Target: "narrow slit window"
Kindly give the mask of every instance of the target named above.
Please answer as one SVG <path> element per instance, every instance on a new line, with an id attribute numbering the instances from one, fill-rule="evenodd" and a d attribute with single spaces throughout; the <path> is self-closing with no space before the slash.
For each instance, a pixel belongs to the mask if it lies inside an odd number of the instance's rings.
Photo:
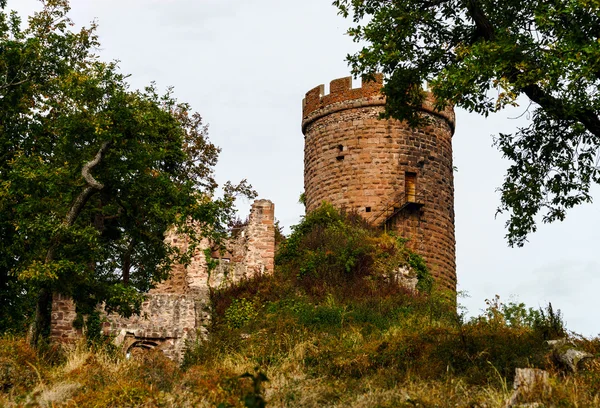
<path id="1" fill-rule="evenodd" d="M 405 175 L 405 191 L 406 201 L 409 202 L 416 202 L 416 173 L 410 172 L 406 172 Z"/>

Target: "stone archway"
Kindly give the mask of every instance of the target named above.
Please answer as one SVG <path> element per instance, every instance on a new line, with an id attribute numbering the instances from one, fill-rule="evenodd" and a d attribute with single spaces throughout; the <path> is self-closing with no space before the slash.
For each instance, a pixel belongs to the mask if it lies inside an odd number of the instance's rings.
<path id="1" fill-rule="evenodd" d="M 147 352 L 152 351 L 156 349 L 160 350 L 162 341 L 158 339 L 138 339 L 134 338 L 130 340 L 130 344 L 127 346 L 125 351 L 128 358 L 137 356 Z"/>

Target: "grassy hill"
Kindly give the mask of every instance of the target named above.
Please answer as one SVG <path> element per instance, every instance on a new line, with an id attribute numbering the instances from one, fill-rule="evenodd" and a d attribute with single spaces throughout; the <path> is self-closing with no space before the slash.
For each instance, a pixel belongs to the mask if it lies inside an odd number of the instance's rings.
<path id="1" fill-rule="evenodd" d="M 504 305 L 494 298 L 480 317 L 468 321 L 456 312 L 454 295 L 437 291 L 421 258 L 406 248 L 403 239 L 368 228 L 357 216 L 341 214 L 330 206 L 324 206 L 304 219 L 277 251 L 276 271 L 212 293 L 212 324 L 208 341 L 191 346 L 181 367 L 158 353 L 151 352 L 126 359 L 120 352 L 102 343 L 82 344 L 67 353 L 52 348 L 36 354 L 20 337 L 5 337 L 0 340 L 0 406 L 22 406 L 125 407 L 129 406 L 210 407 L 390 407 L 501 407 L 510 396 L 516 367 L 538 367 L 549 371 L 552 392 L 536 391 L 527 398 L 547 406 L 582 407 L 600 406 L 600 365 L 593 359 L 584 369 L 573 375 L 554 360 L 545 340 L 566 336 L 560 314 L 550 307 L 536 311 L 514 303 Z M 399 285 L 398 271 L 408 266 L 418 278 L 418 293 Z M 600 352 L 600 340 L 572 337 L 578 347 L 595 355 Z"/>

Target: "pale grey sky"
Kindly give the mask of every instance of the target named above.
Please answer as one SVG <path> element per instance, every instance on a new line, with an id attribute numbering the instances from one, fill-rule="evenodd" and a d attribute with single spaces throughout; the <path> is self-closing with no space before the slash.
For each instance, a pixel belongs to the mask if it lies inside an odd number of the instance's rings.
<path id="1" fill-rule="evenodd" d="M 300 127 L 302 98 L 308 89 L 349 74 L 345 56 L 358 48 L 344 33 L 349 23 L 338 16 L 330 0 L 103 0 L 71 0 L 71 17 L 79 27 L 97 18 L 102 48 L 99 53 L 104 60 L 119 59 L 122 73 L 131 74 L 129 81 L 134 90 L 155 81 L 162 90 L 172 85 L 178 98 L 191 104 L 210 125 L 210 138 L 223 149 L 216 172 L 219 181 L 248 179 L 263 198 L 274 200 L 277 217 L 286 228 L 298 222 L 304 208 L 296 202 L 303 189 L 303 138 Z M 512 295 L 532 307 L 544 306 L 549 301 L 562 310 L 569 329 L 588 336 L 600 334 L 600 326 L 595 313 L 600 307 L 600 259 L 598 255 L 600 215 L 597 204 L 582 206 L 571 211 L 564 222 L 541 226 L 523 249 L 508 248 L 505 239 L 504 220 L 493 218 L 500 198 L 495 189 L 501 185 L 507 164 L 492 146 L 492 134 L 512 131 L 527 121 L 523 107 L 503 112 L 487 119 L 457 110 L 457 129 L 454 136 L 455 188 L 458 290 L 469 292 L 470 297 L 461 301 L 472 315 L 480 312 L 486 299 L 498 294 L 507 302 Z M 26 16 L 39 7 L 38 0 L 8 0 L 8 6 Z M 596 198 L 600 198 L 600 189 L 595 188 Z M 244 215 L 248 203 L 241 205 Z"/>

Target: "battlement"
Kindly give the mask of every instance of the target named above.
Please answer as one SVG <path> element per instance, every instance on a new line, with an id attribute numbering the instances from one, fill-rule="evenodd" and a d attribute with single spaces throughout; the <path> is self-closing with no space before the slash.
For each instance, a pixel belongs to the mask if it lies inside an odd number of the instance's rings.
<path id="1" fill-rule="evenodd" d="M 330 93 L 325 96 L 324 85 L 322 84 L 312 89 L 306 93 L 306 97 L 303 100 L 303 117 L 306 118 L 313 112 L 332 104 L 364 98 L 377 98 L 384 102 L 380 93 L 383 83 L 383 75 L 377 74 L 374 81 L 367 82 L 363 81 L 360 88 L 352 88 L 352 76 L 335 79 L 330 82 Z"/>
<path id="2" fill-rule="evenodd" d="M 376 74 L 373 81 L 363 81 L 360 88 L 352 88 L 352 76 L 335 79 L 330 82 L 330 90 L 329 94 L 325 94 L 324 85 L 322 84 L 308 91 L 303 101 L 303 114 L 302 129 L 305 130 L 310 123 L 319 118 L 339 110 L 357 108 L 365 106 L 385 106 L 385 97 L 380 93 L 383 86 L 383 74 Z M 442 111 L 435 110 L 434 105 L 434 99 L 432 94 L 428 92 L 422 107 L 422 111 L 440 117 L 446 121 L 450 127 L 453 134 L 455 127 L 455 114 L 451 106 Z"/>

